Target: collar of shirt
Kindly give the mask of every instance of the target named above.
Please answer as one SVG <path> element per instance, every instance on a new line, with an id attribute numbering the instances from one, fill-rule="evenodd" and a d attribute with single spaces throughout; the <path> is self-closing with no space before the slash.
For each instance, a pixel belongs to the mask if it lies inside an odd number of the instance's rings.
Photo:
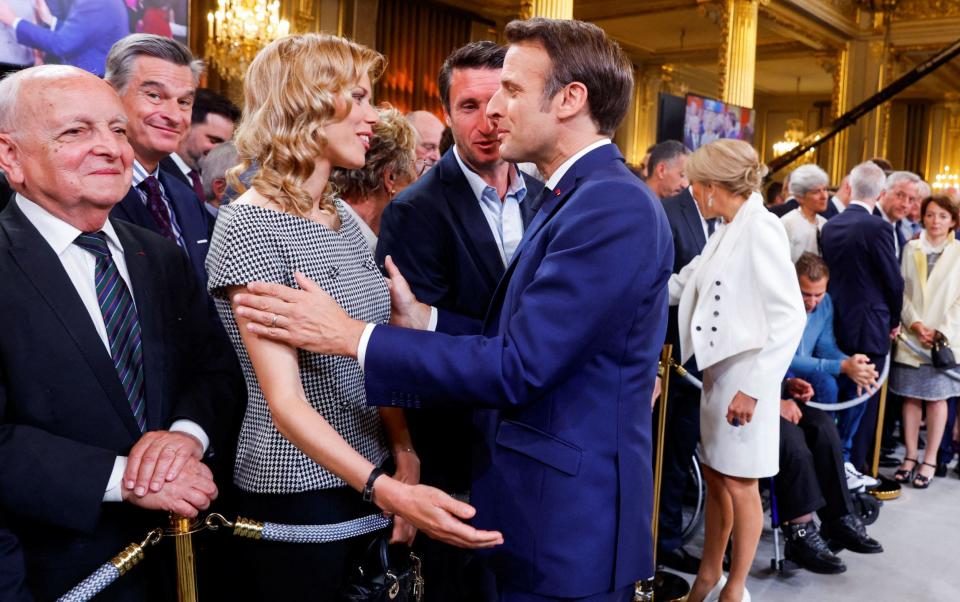
<path id="1" fill-rule="evenodd" d="M 545 187 L 551 190 L 555 189 L 559 182 L 569 169 L 582 157 L 591 151 L 604 145 L 613 143 L 610 138 L 602 138 L 581 149 L 562 163 L 546 182 Z"/>
<path id="2" fill-rule="evenodd" d="M 39 205 L 31 201 L 18 193 L 16 199 L 18 207 L 29 221 L 39 232 L 58 256 L 63 254 L 83 231 L 53 215 Z M 122 246 L 111 223 L 108 219 L 100 229 L 106 234 L 108 243 L 113 252 L 118 251 L 122 253 Z"/>
<path id="3" fill-rule="evenodd" d="M 831 202 L 839 213 L 842 213 L 846 208 L 842 202 L 835 196 L 831 196 Z"/>
<path id="4" fill-rule="evenodd" d="M 159 163 L 153 172 L 149 172 L 135 159 L 133 163 L 132 174 L 133 172 L 131 186 L 136 187 L 148 177 L 153 176 L 159 180 Z"/>
<path id="5" fill-rule="evenodd" d="M 454 145 L 454 155 L 468 183 L 476 198 L 479 202 L 483 201 L 484 196 L 488 189 L 493 192 L 493 195 L 499 197 L 496 193 L 496 189 L 483 180 L 477 173 L 465 164 L 459 154 L 457 147 Z M 522 202 L 526 195 L 527 190 L 525 182 L 516 165 L 511 163 L 509 164 L 508 187 L 505 196 L 515 196 L 518 202 Z"/>
<path id="6" fill-rule="evenodd" d="M 875 205 L 877 209 L 880 212 L 882 219 L 888 223 L 893 224 L 895 223 L 891 221 L 882 207 L 879 203 L 879 202 Z"/>
<path id="7" fill-rule="evenodd" d="M 177 166 L 185 176 L 189 177 L 189 173 L 195 169 L 191 167 L 178 155 L 179 154 L 175 152 L 170 154 L 170 157 Z M 199 170 L 196 171 L 199 173 Z"/>
<path id="8" fill-rule="evenodd" d="M 861 201 L 857 200 L 851 200 L 849 206 L 857 205 L 865 209 L 867 212 L 872 214 L 872 208 L 867 204 Z"/>

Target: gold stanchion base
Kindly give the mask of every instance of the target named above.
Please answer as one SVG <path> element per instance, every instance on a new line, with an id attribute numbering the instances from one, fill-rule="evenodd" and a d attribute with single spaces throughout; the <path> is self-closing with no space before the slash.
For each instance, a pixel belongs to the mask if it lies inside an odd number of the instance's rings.
<path id="1" fill-rule="evenodd" d="M 896 499 L 900 497 L 902 491 L 901 484 L 881 475 L 877 477 L 880 483 L 877 487 L 867 491 L 876 498 L 883 501 L 887 501 Z"/>
<path id="2" fill-rule="evenodd" d="M 686 598 L 690 591 L 690 586 L 684 578 L 676 574 L 661 570 L 657 570 L 654 580 L 654 602 L 680 602 Z"/>

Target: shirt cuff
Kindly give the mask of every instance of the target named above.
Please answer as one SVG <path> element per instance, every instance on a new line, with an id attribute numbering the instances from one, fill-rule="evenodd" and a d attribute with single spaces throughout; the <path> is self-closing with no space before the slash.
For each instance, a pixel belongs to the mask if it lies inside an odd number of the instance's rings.
<path id="1" fill-rule="evenodd" d="M 125 456 L 116 456 L 115 463 L 113 469 L 109 477 L 106 489 L 103 498 L 103 502 L 122 502 L 122 478 L 126 469 L 128 458 Z"/>
<path id="2" fill-rule="evenodd" d="M 362 371 L 365 369 L 365 358 L 367 347 L 372 333 L 376 324 L 368 323 L 365 327 L 359 341 L 357 352 L 357 360 Z"/>
<path id="3" fill-rule="evenodd" d="M 174 421 L 168 430 L 171 432 L 182 432 L 196 437 L 201 443 L 204 454 L 209 446 L 209 438 L 203 429 L 196 423 L 187 419 L 179 419 Z"/>
<path id="4" fill-rule="evenodd" d="M 15 32 L 19 23 L 22 19 L 22 18 L 17 17 L 19 18 L 15 18 L 10 27 L 11 27 L 14 32 Z"/>
<path id="5" fill-rule="evenodd" d="M 438 309 L 434 306 L 430 307 L 431 312 L 430 316 L 426 330 L 430 332 L 435 332 L 437 327 L 438 321 Z"/>

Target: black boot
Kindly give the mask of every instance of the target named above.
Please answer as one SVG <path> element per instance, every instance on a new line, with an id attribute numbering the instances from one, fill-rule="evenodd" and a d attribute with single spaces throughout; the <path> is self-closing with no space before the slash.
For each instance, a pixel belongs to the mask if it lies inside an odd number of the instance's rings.
<path id="1" fill-rule="evenodd" d="M 868 535 L 862 521 L 850 513 L 838 519 L 822 522 L 822 536 L 835 548 L 845 548 L 851 551 L 866 554 L 879 553 L 883 551 L 882 545 Z"/>
<path id="2" fill-rule="evenodd" d="M 847 568 L 843 561 L 832 552 L 822 538 L 813 520 L 803 524 L 784 524 L 780 527 L 785 536 L 785 558 L 810 571 L 823 574 L 835 574 L 844 572 Z"/>

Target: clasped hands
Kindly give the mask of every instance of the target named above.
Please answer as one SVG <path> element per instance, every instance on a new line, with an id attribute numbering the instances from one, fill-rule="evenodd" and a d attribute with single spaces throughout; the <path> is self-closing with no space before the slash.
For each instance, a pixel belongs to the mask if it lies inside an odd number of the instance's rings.
<path id="1" fill-rule="evenodd" d="M 49 25 L 53 19 L 51 12 L 44 0 L 34 0 L 34 10 L 38 22 Z M 13 11 L 6 0 L 0 0 L 0 23 L 12 28 L 14 21 L 19 17 Z"/>
<path id="2" fill-rule="evenodd" d="M 171 512 L 190 518 L 196 517 L 200 511 L 207 509 L 218 493 L 211 470 L 201 461 L 203 451 L 202 444 L 197 438 L 186 433 L 170 431 L 152 431 L 143 435 L 130 451 L 121 486 L 121 494 L 124 501 L 147 509 Z"/>

